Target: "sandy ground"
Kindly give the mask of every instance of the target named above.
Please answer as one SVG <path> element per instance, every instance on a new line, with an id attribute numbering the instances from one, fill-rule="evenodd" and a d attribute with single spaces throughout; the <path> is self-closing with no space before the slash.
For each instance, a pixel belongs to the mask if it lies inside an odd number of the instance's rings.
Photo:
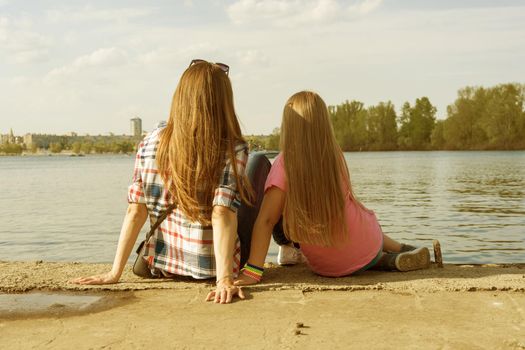
<path id="1" fill-rule="evenodd" d="M 119 284 L 106 286 L 78 286 L 66 282 L 73 277 L 107 271 L 110 265 L 98 264 L 0 262 L 0 293 L 62 293 L 66 295 L 97 295 L 103 297 L 100 302 L 81 310 L 51 307 L 40 314 L 16 314 L 16 308 L 0 315 L 0 349 L 33 348 L 42 349 L 137 349 L 151 347 L 171 349 L 350 349 L 525 349 L 525 264 L 503 265 L 454 265 L 407 273 L 369 272 L 356 276 L 335 279 L 316 276 L 304 266 L 286 267 L 269 267 L 265 275 L 265 284 L 245 289 L 249 298 L 229 305 L 218 305 L 202 302 L 213 284 L 185 279 L 171 280 L 140 280 L 127 271 Z"/>

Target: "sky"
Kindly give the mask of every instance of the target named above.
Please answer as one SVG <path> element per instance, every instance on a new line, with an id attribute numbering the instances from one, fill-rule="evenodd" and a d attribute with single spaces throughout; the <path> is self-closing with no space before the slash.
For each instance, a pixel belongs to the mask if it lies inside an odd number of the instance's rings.
<path id="1" fill-rule="evenodd" d="M 7 133 L 11 127 L 17 136 L 28 132 L 62 134 L 74 131 L 80 134 L 130 134 L 129 118 L 142 117 L 144 129 L 151 130 L 157 122 L 167 119 L 174 90 L 182 73 L 194 58 L 229 64 L 237 114 L 245 134 L 267 134 L 280 125 L 282 109 L 287 98 L 297 91 L 310 90 L 318 92 L 328 104 L 334 105 L 347 100 L 360 100 L 367 106 L 391 100 L 399 111 L 405 101 L 413 103 L 417 97 L 428 96 L 437 109 L 438 119 L 446 118 L 446 106 L 453 102 L 459 88 L 475 85 L 489 86 L 509 82 L 525 83 L 525 1 L 447 0 L 209 0 L 113 1 L 0 0 L 0 133 Z"/>

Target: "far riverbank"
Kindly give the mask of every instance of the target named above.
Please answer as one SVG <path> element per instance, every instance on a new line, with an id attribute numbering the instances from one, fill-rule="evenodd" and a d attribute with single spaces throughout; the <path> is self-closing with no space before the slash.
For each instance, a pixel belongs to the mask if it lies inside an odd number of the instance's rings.
<path id="1" fill-rule="evenodd" d="M 81 153 L 76 153 L 68 151 L 64 151 L 57 153 L 42 151 L 37 153 L 29 152 L 23 152 L 20 154 L 10 154 L 0 153 L 0 157 L 44 157 L 53 156 L 76 157 L 112 155 L 125 155 L 129 156 L 135 154 L 135 152 L 126 152 L 128 153 L 118 152 L 90 153 L 89 154 Z M 454 153 L 465 152 L 473 152 L 471 153 L 480 152 L 523 152 L 525 149 L 502 150 L 498 149 L 493 149 L 479 150 L 474 150 L 377 150 L 347 151 L 343 152 L 351 154 L 354 153 L 358 154 L 363 153 L 412 153 L 422 152 L 443 153 L 450 152 Z M 249 152 L 266 152 L 277 153 L 281 151 L 277 150 L 272 150 L 270 151 L 262 149 L 256 149 Z"/>
<path id="2" fill-rule="evenodd" d="M 9 157 L 53 157 L 51 156 L 60 157 L 86 157 L 110 155 L 125 155 L 129 156 L 134 155 L 134 152 L 124 153 L 120 152 L 114 153 L 110 152 L 100 153 L 94 153 L 86 154 L 82 153 L 78 154 L 72 152 L 64 151 L 59 153 L 47 152 L 38 152 L 34 153 L 30 152 L 23 152 L 20 154 L 0 154 L 0 156 Z"/>

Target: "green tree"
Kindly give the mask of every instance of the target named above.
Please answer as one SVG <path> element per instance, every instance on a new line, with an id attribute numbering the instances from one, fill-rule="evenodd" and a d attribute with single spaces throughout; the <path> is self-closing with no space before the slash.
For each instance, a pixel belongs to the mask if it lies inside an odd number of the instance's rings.
<path id="1" fill-rule="evenodd" d="M 403 105 L 401 115 L 399 119 L 400 127 L 398 142 L 400 147 L 404 149 L 420 150 L 430 148 L 431 136 L 436 120 L 435 115 L 437 110 L 435 106 L 433 106 L 427 97 L 417 98 L 413 107 L 407 102 Z"/>
<path id="2" fill-rule="evenodd" d="M 367 125 L 369 150 L 393 150 L 397 148 L 397 140 L 398 136 L 396 119 L 397 119 L 394 105 L 389 101 L 387 102 L 381 102 L 376 106 L 368 107 L 368 121 Z"/>
<path id="3" fill-rule="evenodd" d="M 487 107 L 487 90 L 480 88 L 466 87 L 458 91 L 458 96 L 454 103 L 447 107 L 447 113 L 448 117 L 444 123 L 443 128 L 443 134 L 445 141 L 446 147 L 450 149 L 476 149 L 483 148 L 487 143 L 487 137 L 481 123 L 482 119 Z"/>
<path id="4" fill-rule="evenodd" d="M 21 145 L 12 143 L 8 143 L 0 145 L 0 153 L 3 153 L 9 155 L 19 155 L 22 153 L 23 149 L 23 148 Z"/>
<path id="5" fill-rule="evenodd" d="M 101 141 L 99 141 L 93 145 L 93 150 L 94 148 L 95 153 L 99 154 L 106 153 L 110 150 L 107 149 L 109 148 L 107 144 Z"/>
<path id="6" fill-rule="evenodd" d="M 93 146 L 94 145 L 90 142 L 83 142 L 81 146 L 81 149 L 84 154 L 90 154 L 92 150 Z"/>
<path id="7" fill-rule="evenodd" d="M 280 150 L 280 130 L 279 128 L 275 128 L 272 133 L 272 134 L 267 137 L 264 143 L 266 151 L 267 150 Z"/>
<path id="8" fill-rule="evenodd" d="M 444 137 L 447 148 L 456 149 L 525 149 L 525 116 L 524 105 L 525 85 L 519 84 L 503 84 L 488 88 L 478 87 L 466 87 L 458 91 L 458 96 L 453 104 L 449 105 L 447 109 L 448 117 L 444 124 Z"/>
<path id="9" fill-rule="evenodd" d="M 50 143 L 49 146 L 49 150 L 53 153 L 58 153 L 62 152 L 63 148 L 62 144 L 57 142 L 58 143 Z"/>
<path id="10" fill-rule="evenodd" d="M 431 145 L 433 149 L 437 149 L 440 150 L 445 148 L 444 127 L 445 121 L 443 120 L 437 120 L 431 136 Z"/>
<path id="11" fill-rule="evenodd" d="M 81 143 L 77 141 L 78 142 L 74 142 L 71 147 L 72 152 L 76 154 L 80 154 L 81 152 L 82 145 Z"/>
<path id="12" fill-rule="evenodd" d="M 118 142 L 113 142 L 108 146 L 106 151 L 110 151 L 114 153 L 128 153 L 133 152 L 134 148 L 134 144 L 128 141 L 120 141 Z"/>
<path id="13" fill-rule="evenodd" d="M 332 122 L 336 139 L 339 144 L 344 151 L 365 150 L 368 148 L 368 132 L 367 128 L 368 112 L 364 107 L 363 103 L 359 101 L 346 101 L 339 105 L 329 108 L 329 112 Z"/>
<path id="14" fill-rule="evenodd" d="M 481 122 L 482 126 L 485 131 L 488 138 L 488 143 L 490 148 L 505 149 L 511 149 L 518 148 L 524 144 L 525 132 L 524 93 L 525 90 L 523 85 L 515 84 L 502 84 L 489 89 L 486 110 Z"/>
<path id="15" fill-rule="evenodd" d="M 265 147 L 265 136 L 257 135 L 251 135 L 245 137 L 246 141 L 248 144 L 250 152 L 255 151 L 260 151 L 264 149 Z"/>

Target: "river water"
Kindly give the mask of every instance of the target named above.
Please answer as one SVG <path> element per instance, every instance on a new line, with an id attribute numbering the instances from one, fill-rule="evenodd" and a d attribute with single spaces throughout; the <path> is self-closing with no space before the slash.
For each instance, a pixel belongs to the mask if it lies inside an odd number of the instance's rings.
<path id="1" fill-rule="evenodd" d="M 496 263 L 525 262 L 525 151 L 512 152 L 366 152 L 345 154 L 350 169 L 354 192 L 365 205 L 376 212 L 385 233 L 403 242 L 431 247 L 433 239 L 440 239 L 445 263 Z M 97 262 L 112 262 L 121 225 L 127 206 L 127 187 L 130 183 L 134 160 L 134 156 L 116 155 L 109 156 L 67 157 L 63 156 L 41 157 L 0 157 L 0 260 L 31 260 Z M 267 261 L 275 261 L 277 248 L 272 244 Z"/>

